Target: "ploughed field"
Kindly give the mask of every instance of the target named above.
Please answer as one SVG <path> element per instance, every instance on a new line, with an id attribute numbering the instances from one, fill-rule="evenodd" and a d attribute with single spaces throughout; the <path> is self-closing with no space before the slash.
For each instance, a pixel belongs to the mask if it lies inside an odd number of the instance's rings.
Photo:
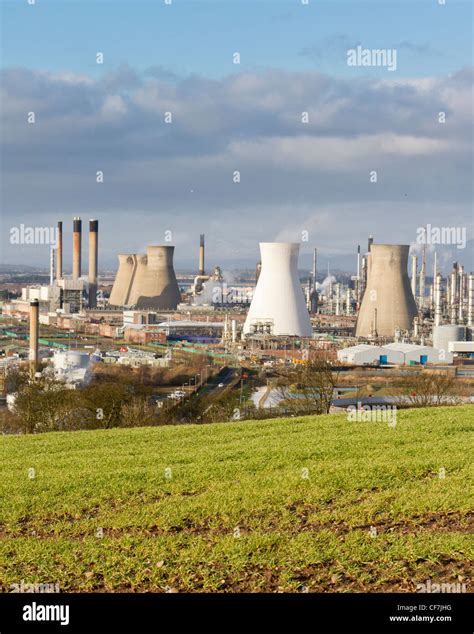
<path id="1" fill-rule="evenodd" d="M 396 427 L 385 422 L 349 422 L 344 414 L 215 424 L 56 433 L 0 438 L 0 590 L 9 591 L 12 583 L 57 583 L 62 591 L 278 592 L 415 591 L 418 583 L 465 583 L 471 592 L 469 563 L 473 554 L 473 480 L 472 461 L 474 406 L 404 410 L 397 413 Z"/>

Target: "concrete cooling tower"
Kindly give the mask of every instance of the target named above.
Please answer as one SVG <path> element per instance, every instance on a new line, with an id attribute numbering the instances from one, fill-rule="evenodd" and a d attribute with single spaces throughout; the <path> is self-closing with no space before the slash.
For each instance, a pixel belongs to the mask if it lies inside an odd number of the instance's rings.
<path id="1" fill-rule="evenodd" d="M 367 284 L 359 312 L 356 328 L 356 336 L 366 337 L 376 335 L 380 336 L 393 337 L 397 329 L 406 330 L 411 330 L 413 326 L 413 320 L 417 314 L 416 306 L 407 272 L 409 245 L 372 244 L 368 258 Z"/>
<path id="2" fill-rule="evenodd" d="M 119 255 L 119 267 L 109 301 L 109 305 L 120 306 L 135 306 L 139 308 L 152 308 L 162 310 L 175 310 L 181 298 L 173 266 L 174 246 L 148 246 L 146 255 L 139 254 Z"/>
<path id="3" fill-rule="evenodd" d="M 260 243 L 261 259 L 261 270 L 248 314 L 243 329 L 244 334 L 265 334 L 310 337 L 312 333 L 312 328 L 302 289 L 300 284 L 297 266 L 299 250 L 299 244 L 274 242 L 276 243 Z"/>

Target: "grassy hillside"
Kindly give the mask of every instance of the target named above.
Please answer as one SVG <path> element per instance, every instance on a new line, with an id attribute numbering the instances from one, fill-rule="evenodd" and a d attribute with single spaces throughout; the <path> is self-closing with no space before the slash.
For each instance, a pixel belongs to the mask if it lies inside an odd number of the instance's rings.
<path id="1" fill-rule="evenodd" d="M 472 558 L 473 499 L 474 477 L 469 465 L 473 443 L 474 406 L 400 411 L 395 429 L 383 423 L 349 423 L 343 415 L 197 426 L 121 429 L 0 438 L 0 586 L 7 591 L 11 583 L 58 583 L 64 591 L 279 591 L 407 591 L 429 578 L 437 582 L 468 581 L 468 560 Z"/>

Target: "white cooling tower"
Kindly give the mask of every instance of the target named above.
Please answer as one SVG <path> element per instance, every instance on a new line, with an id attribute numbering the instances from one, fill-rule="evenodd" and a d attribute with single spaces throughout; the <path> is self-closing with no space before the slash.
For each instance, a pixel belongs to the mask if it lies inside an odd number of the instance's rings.
<path id="1" fill-rule="evenodd" d="M 307 337 L 312 336 L 312 328 L 302 289 L 300 284 L 297 266 L 299 250 L 299 243 L 268 242 L 260 244 L 262 268 L 243 330 L 244 334 L 254 334 L 258 333 Z"/>

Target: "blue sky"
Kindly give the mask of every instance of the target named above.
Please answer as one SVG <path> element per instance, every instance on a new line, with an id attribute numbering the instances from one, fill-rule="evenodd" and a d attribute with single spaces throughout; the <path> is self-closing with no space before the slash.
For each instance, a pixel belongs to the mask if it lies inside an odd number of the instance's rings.
<path id="1" fill-rule="evenodd" d="M 472 136 L 472 1 L 448 0 L 442 6 L 435 0 L 318 1 L 230 1 L 173 0 L 170 7 L 161 0 L 38 0 L 31 7 L 26 0 L 2 0 L 0 81 L 2 153 L 0 200 L 2 261 L 38 264 L 48 260 L 48 247 L 10 245 L 9 229 L 22 223 L 28 226 L 51 226 L 62 218 L 67 232 L 71 217 L 99 218 L 101 229 L 101 265 L 115 266 L 117 253 L 143 251 L 148 243 L 162 244 L 165 231 L 171 231 L 178 265 L 194 265 L 199 234 L 205 231 L 209 265 L 253 264 L 258 257 L 258 241 L 310 239 L 301 243 L 301 261 L 310 264 L 312 247 L 319 247 L 322 268 L 329 257 L 333 266 L 353 265 L 355 248 L 373 234 L 377 242 L 413 243 L 420 225 L 465 227 L 472 241 L 473 171 Z M 358 45 L 370 49 L 397 49 L 397 69 L 347 66 L 347 49 Z M 444 254 L 446 268 L 455 258 L 474 268 L 468 249 Z M 103 185 L 95 182 L 98 169 L 105 173 Z M 173 112 L 172 125 L 164 123 L 165 112 Z M 35 125 L 27 123 L 27 113 L 35 112 Z M 96 64 L 97 52 L 104 53 L 104 65 Z M 233 64 L 233 52 L 241 54 L 241 64 Z M 233 183 L 234 170 L 241 172 L 241 182 Z M 368 174 L 376 170 L 377 183 L 370 182 Z"/>
<path id="2" fill-rule="evenodd" d="M 399 48 L 399 75 L 405 77 L 447 74 L 472 63 L 472 2 L 462 0 L 448 0 L 446 5 L 439 5 L 436 0 L 418 0 L 326 1 L 312 0 L 305 6 L 298 0 L 223 0 L 219 1 L 175 0 L 169 7 L 161 0 L 37 0 L 34 6 L 27 5 L 27 0 L 3 0 L 2 62 L 4 66 L 24 66 L 30 68 L 98 74 L 104 69 L 126 63 L 135 68 L 143 70 L 151 66 L 162 66 L 180 75 L 195 73 L 217 78 L 229 73 L 268 67 L 296 70 L 317 70 L 343 76 L 366 73 L 365 69 L 349 68 L 346 63 L 346 47 L 359 44 L 369 48 Z M 98 67 L 94 60 L 97 50 L 105 54 L 105 67 Z M 234 51 L 241 52 L 241 64 L 236 69 L 231 57 Z M 385 69 L 372 69 L 370 74 L 387 74 Z"/>

